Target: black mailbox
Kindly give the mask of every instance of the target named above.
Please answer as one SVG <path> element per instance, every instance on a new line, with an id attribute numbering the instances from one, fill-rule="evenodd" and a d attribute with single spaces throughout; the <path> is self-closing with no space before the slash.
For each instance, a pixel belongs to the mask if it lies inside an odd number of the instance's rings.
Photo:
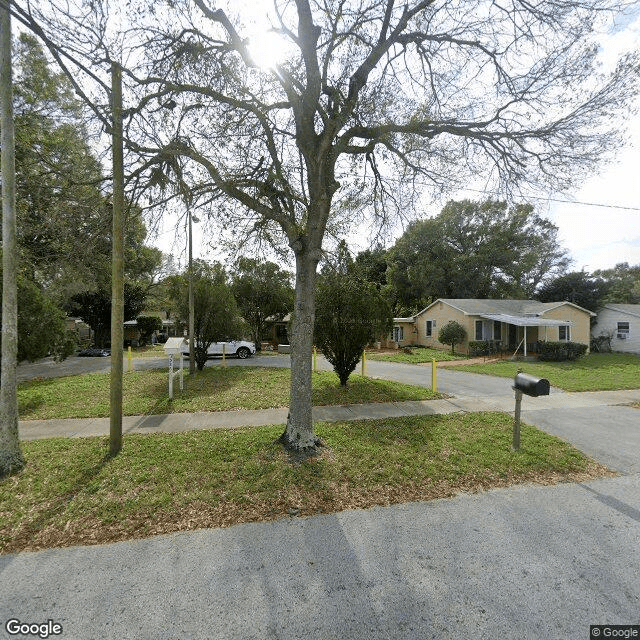
<path id="1" fill-rule="evenodd" d="M 550 384 L 548 380 L 544 378 L 539 378 L 523 373 L 518 373 L 515 377 L 514 389 L 520 391 L 526 395 L 536 397 L 544 395 L 549 395 L 550 389 Z"/>

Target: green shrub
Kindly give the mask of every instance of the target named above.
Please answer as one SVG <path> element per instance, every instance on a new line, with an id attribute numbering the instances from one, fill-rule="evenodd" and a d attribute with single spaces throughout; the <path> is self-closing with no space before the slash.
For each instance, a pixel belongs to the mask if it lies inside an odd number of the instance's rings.
<path id="1" fill-rule="evenodd" d="M 456 321 L 450 321 L 440 329 L 438 336 L 438 341 L 443 344 L 451 345 L 451 353 L 455 354 L 455 345 L 462 343 L 465 341 L 467 334 L 465 328 Z"/>
<path id="2" fill-rule="evenodd" d="M 372 283 L 364 282 L 356 276 L 341 273 L 336 270 L 324 274 L 318 279 L 316 303 L 315 342 L 339 377 L 341 386 L 346 386 L 350 374 L 354 371 L 366 345 L 391 331 L 393 326 L 391 308 Z"/>
<path id="3" fill-rule="evenodd" d="M 543 361 L 558 361 L 575 360 L 584 355 L 587 350 L 587 345 L 573 342 L 552 342 L 540 342 L 539 345 L 540 354 L 539 358 Z"/>
<path id="4" fill-rule="evenodd" d="M 468 355 L 472 357 L 486 354 L 489 350 L 489 345 L 488 341 L 484 340 L 478 340 L 474 341 L 469 341 L 469 351 Z"/>
<path id="5" fill-rule="evenodd" d="M 137 327 L 140 332 L 139 346 L 146 346 L 151 340 L 152 334 L 156 331 L 161 331 L 163 327 L 161 318 L 155 316 L 139 316 L 137 319 Z"/>

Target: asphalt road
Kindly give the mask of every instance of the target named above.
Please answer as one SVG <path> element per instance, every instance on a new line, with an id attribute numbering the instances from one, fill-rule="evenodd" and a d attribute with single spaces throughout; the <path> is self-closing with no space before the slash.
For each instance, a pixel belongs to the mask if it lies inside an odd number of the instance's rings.
<path id="1" fill-rule="evenodd" d="M 201 640 L 305 640 L 393 640 L 482 638 L 588 640 L 590 624 L 638 624 L 640 608 L 640 495 L 637 475 L 593 482 L 549 487 L 522 486 L 424 503 L 414 503 L 300 519 L 288 518 L 271 523 L 239 525 L 231 528 L 162 536 L 140 541 L 0 556 L 1 585 L 0 608 L 4 617 L 30 622 L 53 621 L 63 626 L 62 639 Z"/>
<path id="2" fill-rule="evenodd" d="M 292 639 L 392 640 L 480 638 L 587 640 L 591 624 L 640 625 L 640 413 L 636 409 L 598 405 L 572 406 L 572 394 L 559 394 L 542 403 L 527 404 L 522 419 L 570 441 L 621 472 L 620 477 L 545 487 L 525 485 L 448 499 L 257 524 L 163 536 L 137 541 L 0 556 L 0 616 L 38 624 L 49 619 L 63 626 L 62 639 L 233 640 Z M 439 369 L 439 390 L 470 398 L 511 394 L 510 381 Z M 420 384 L 423 367 L 369 362 L 369 373 Z M 281 366 L 278 356 L 260 358 L 260 365 Z M 0 638 L 26 637 L 7 635 L 3 625 Z M 251 360 L 233 363 L 242 366 L 257 363 Z"/>
<path id="3" fill-rule="evenodd" d="M 482 397 L 511 394 L 511 381 L 503 378 L 457 371 L 451 368 L 437 368 L 438 390 L 444 393 L 468 397 Z M 93 372 L 110 372 L 110 358 L 88 358 L 73 356 L 60 363 L 55 363 L 50 357 L 35 363 L 23 363 L 18 366 L 17 372 L 18 380 L 22 381 L 38 377 L 51 378 Z M 410 364 L 385 362 L 370 360 L 366 364 L 366 371 L 368 375 L 431 388 L 431 365 L 418 366 Z M 225 359 L 228 366 L 290 367 L 290 356 L 279 354 L 275 355 L 259 355 L 243 360 L 232 358 Z M 138 370 L 168 367 L 168 358 L 134 358 L 133 363 L 134 370 Z M 331 365 L 320 355 L 317 360 L 318 368 L 322 370 L 331 370 Z M 208 360 L 208 366 L 221 363 L 221 358 Z M 361 371 L 359 364 L 356 373 Z M 125 358 L 125 370 L 128 363 Z M 555 388 L 552 393 L 559 392 Z"/>

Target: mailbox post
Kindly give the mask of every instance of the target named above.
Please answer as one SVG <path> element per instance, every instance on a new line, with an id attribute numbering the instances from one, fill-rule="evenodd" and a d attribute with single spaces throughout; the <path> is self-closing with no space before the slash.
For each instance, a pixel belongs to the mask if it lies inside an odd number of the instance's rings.
<path id="1" fill-rule="evenodd" d="M 539 378 L 523 373 L 519 370 L 514 379 L 515 403 L 513 439 L 513 443 L 512 447 L 514 451 L 518 451 L 520 447 L 520 427 L 521 405 L 523 394 L 533 397 L 537 397 L 543 395 L 549 395 L 550 388 L 550 384 L 548 380 L 544 378 Z"/>
<path id="2" fill-rule="evenodd" d="M 184 339 L 175 337 L 173 338 L 169 338 L 162 348 L 169 357 L 169 379 L 168 384 L 169 398 L 173 400 L 173 382 L 174 372 L 173 368 L 174 362 L 174 356 L 179 355 L 180 357 L 180 389 L 183 390 L 183 358 L 182 354 L 187 345 Z"/>
<path id="3" fill-rule="evenodd" d="M 515 404 L 514 421 L 513 434 L 512 451 L 518 451 L 520 447 L 520 426 L 521 408 L 521 404 L 523 393 L 521 390 L 514 387 L 515 391 Z"/>

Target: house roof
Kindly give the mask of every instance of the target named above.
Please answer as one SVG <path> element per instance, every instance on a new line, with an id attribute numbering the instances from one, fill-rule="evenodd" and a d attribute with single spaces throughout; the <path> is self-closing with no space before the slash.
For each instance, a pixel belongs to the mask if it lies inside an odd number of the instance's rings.
<path id="1" fill-rule="evenodd" d="M 479 314 L 481 318 L 488 319 L 513 325 L 520 326 L 573 326 L 574 322 L 546 318 L 527 316 L 516 316 L 504 314 Z"/>
<path id="2" fill-rule="evenodd" d="M 630 315 L 640 317 L 640 304 L 606 304 L 603 308 Z"/>
<path id="3" fill-rule="evenodd" d="M 593 316 L 593 312 L 567 301 L 544 303 L 535 300 L 465 299 L 437 299 L 416 315 L 421 315 L 437 303 L 442 302 L 460 311 L 466 315 L 498 314 L 519 317 L 529 316 L 536 317 L 562 305 L 569 305 Z"/>

